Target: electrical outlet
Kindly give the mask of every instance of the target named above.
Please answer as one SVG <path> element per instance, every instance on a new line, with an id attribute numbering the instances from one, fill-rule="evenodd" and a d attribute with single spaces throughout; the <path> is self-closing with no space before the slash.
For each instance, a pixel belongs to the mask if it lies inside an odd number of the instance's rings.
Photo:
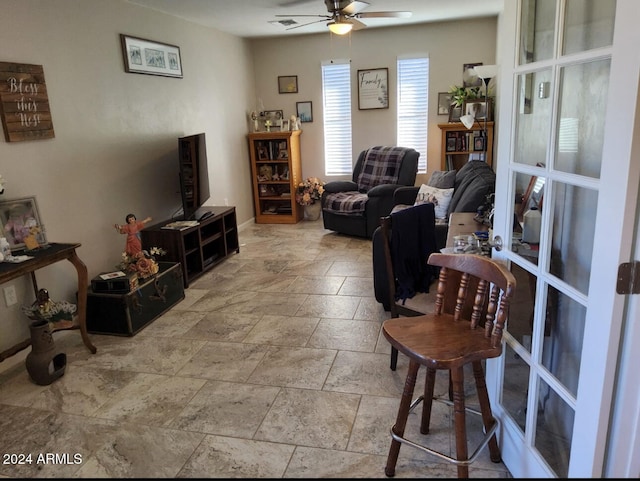
<path id="1" fill-rule="evenodd" d="M 17 296 L 15 286 L 11 285 L 4 288 L 4 295 L 6 306 L 9 307 L 18 303 Z"/>
<path id="2" fill-rule="evenodd" d="M 230 205 L 228 203 L 228 198 L 224 198 L 224 205 L 226 206 Z"/>

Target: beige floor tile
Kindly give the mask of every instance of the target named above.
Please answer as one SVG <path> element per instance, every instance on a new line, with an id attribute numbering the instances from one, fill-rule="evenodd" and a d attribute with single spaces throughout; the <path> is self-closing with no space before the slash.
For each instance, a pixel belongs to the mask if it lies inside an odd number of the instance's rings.
<path id="1" fill-rule="evenodd" d="M 303 389 L 282 389 L 277 397 L 265 419 L 253 439 L 331 449 L 346 449 L 351 429 L 355 418 L 360 396 L 340 393 L 333 393 Z"/>
<path id="2" fill-rule="evenodd" d="M 292 317 L 284 316 L 264 315 L 260 321 L 254 325 L 243 341 L 244 343 L 284 346 L 297 346 L 301 347 L 306 345 L 319 322 L 319 318 Z"/>
<path id="3" fill-rule="evenodd" d="M 286 347 L 270 347 L 267 353 L 246 381 L 250 383 L 320 390 L 335 358 L 336 350 Z"/>
<path id="4" fill-rule="evenodd" d="M 382 322 L 391 316 L 374 298 L 371 240 L 328 232 L 320 220 L 289 225 L 247 224 L 239 231 L 240 251 L 191 283 L 185 291 L 185 299 L 133 336 L 89 335 L 98 353 L 89 353 L 77 331 L 58 331 L 54 336 L 57 348 L 68 355 L 65 375 L 46 387 L 33 384 L 25 369 L 26 350 L 0 363 L 0 449 L 2 453 L 52 453 L 81 458 L 78 463 L 17 465 L 0 464 L 0 477 L 13 478 L 346 478 L 383 478 L 391 438 L 389 430 L 395 420 L 408 366 L 408 358 L 400 353 L 396 372 L 389 369 L 391 346 L 381 333 Z M 401 447 L 395 478 L 455 478 L 456 467 L 408 446 Z M 450 406 L 434 403 L 430 433 L 425 436 L 418 431 L 419 406 L 410 416 L 406 434 L 445 453 L 453 448 Z M 492 464 L 485 449 L 470 470 L 471 477 L 496 478 L 511 477 L 502 463 Z M 468 415 L 470 444 L 478 439 L 481 428 L 478 418 Z M 448 394 L 448 375 L 438 372 L 435 391 L 440 396 Z M 465 372 L 467 404 L 474 406 L 473 377 Z M 420 370 L 414 398 L 424 390 L 424 371 Z"/>

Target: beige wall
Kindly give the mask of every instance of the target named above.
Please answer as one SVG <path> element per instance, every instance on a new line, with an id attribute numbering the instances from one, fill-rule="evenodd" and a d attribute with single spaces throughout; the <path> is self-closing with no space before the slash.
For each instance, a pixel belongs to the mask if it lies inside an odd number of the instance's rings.
<path id="1" fill-rule="evenodd" d="M 425 181 L 432 172 L 440 169 L 440 131 L 436 124 L 448 121 L 446 116 L 437 115 L 438 92 L 446 92 L 452 84 L 462 84 L 462 64 L 481 62 L 488 64 L 495 63 L 497 28 L 497 17 L 392 28 L 364 29 L 343 37 L 327 33 L 286 38 L 252 40 L 251 46 L 254 57 L 256 76 L 256 90 L 255 109 L 261 99 L 266 110 L 283 110 L 286 119 L 296 111 L 296 101 L 312 101 L 314 122 L 302 124 L 303 132 L 301 139 L 303 177 L 314 176 L 329 180 L 324 173 L 321 61 L 335 59 L 351 59 L 352 81 L 352 103 L 353 153 L 355 158 L 360 151 L 373 145 L 396 145 L 396 64 L 398 55 L 426 54 L 430 60 L 429 94 L 428 175 L 418 177 L 418 182 Z M 356 75 L 358 69 L 389 68 L 390 109 L 358 110 Z M 299 92 L 295 94 L 278 94 L 277 79 L 278 75 L 297 75 Z"/>
<path id="2" fill-rule="evenodd" d="M 123 223 L 128 212 L 160 221 L 171 217 L 180 206 L 177 157 L 177 137 L 202 132 L 206 132 L 212 196 L 208 204 L 223 204 L 225 199 L 237 208 L 239 224 L 252 221 L 253 213 L 246 136 L 249 127 L 247 116 L 261 98 L 266 109 L 283 109 L 287 117 L 295 112 L 295 101 L 312 100 L 314 122 L 303 124 L 303 174 L 324 177 L 320 61 L 335 58 L 352 58 L 352 70 L 389 67 L 390 109 L 358 112 L 354 86 L 353 137 L 354 154 L 370 145 L 395 144 L 395 64 L 397 55 L 425 52 L 431 58 L 428 174 L 439 168 L 440 138 L 437 123 L 447 119 L 436 115 L 437 93 L 462 80 L 462 63 L 495 61 L 496 18 L 387 29 L 372 29 L 355 32 L 350 39 L 325 34 L 247 41 L 117 0 L 2 0 L 3 13 L 0 17 L 0 61 L 43 65 L 55 131 L 55 139 L 9 143 L 0 139 L 0 173 L 8 182 L 1 200 L 35 195 L 50 242 L 81 242 L 79 254 L 88 267 L 90 278 L 116 267 L 126 240 L 113 229 L 113 223 Z M 184 79 L 124 73 L 119 34 L 123 33 L 180 46 Z M 30 280 L 26 277 L 12 282 L 17 288 L 19 303 L 7 309 L 0 294 L 0 352 L 28 337 L 28 322 L 19 305 L 33 302 Z M 75 271 L 70 263 L 61 263 L 38 272 L 38 284 L 49 289 L 53 298 L 75 301 Z M 277 94 L 277 75 L 298 75 L 299 94 Z"/>
<path id="3" fill-rule="evenodd" d="M 0 174 L 8 180 L 2 200 L 35 195 L 49 241 L 82 243 L 78 253 L 87 265 L 90 277 L 115 268 L 125 244 L 125 237 L 114 230 L 113 223 L 124 223 L 126 214 L 133 211 L 140 219 L 150 215 L 157 221 L 169 218 L 180 206 L 178 176 L 177 137 L 205 131 L 207 139 L 212 204 L 223 204 L 224 198 L 237 207 L 239 222 L 253 217 L 246 139 L 246 101 L 254 97 L 253 70 L 248 41 L 116 0 L 3 0 L 0 18 L 0 61 L 43 65 L 55 132 L 55 139 L 8 143 L 0 138 Z M 124 73 L 119 36 L 120 32 L 180 46 L 184 79 Z M 0 351 L 28 337 L 28 319 L 19 311 L 20 304 L 34 301 L 27 277 L 11 283 L 17 286 L 19 304 L 7 309 L 0 294 Z M 75 300 L 75 269 L 65 262 L 38 272 L 39 286 L 48 288 L 53 299 Z"/>

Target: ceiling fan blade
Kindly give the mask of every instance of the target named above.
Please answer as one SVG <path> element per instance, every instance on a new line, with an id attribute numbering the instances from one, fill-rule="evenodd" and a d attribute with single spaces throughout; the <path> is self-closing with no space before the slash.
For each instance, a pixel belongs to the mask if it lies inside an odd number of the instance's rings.
<path id="1" fill-rule="evenodd" d="M 287 7 L 301 5 L 303 4 L 315 2 L 317 0 L 290 0 L 288 1 L 282 2 L 277 5 L 280 7 Z"/>
<path id="2" fill-rule="evenodd" d="M 369 3 L 357 0 L 355 0 L 343 8 L 340 13 L 347 15 L 354 15 L 360 12 L 366 8 L 370 5 Z"/>
<path id="3" fill-rule="evenodd" d="M 348 19 L 349 23 L 353 24 L 353 30 L 359 30 L 363 29 L 367 27 L 367 25 L 360 21 L 355 18 L 352 17 Z"/>
<path id="4" fill-rule="evenodd" d="M 354 17 L 359 18 L 408 18 L 412 16 L 412 12 L 408 11 L 379 11 L 377 12 L 366 12 L 355 14 Z"/>
<path id="5" fill-rule="evenodd" d="M 309 14 L 307 15 L 304 14 L 300 15 L 273 15 L 276 17 L 283 17 L 287 18 L 298 17 L 313 17 L 325 19 L 329 20 L 333 17 L 326 15 L 313 15 Z"/>
<path id="6" fill-rule="evenodd" d="M 290 30 L 299 28 L 303 27 L 317 23 L 322 22 L 326 22 L 327 20 L 328 19 L 324 18 L 322 19 L 307 23 L 298 25 L 291 27 L 290 27 L 285 30 Z"/>

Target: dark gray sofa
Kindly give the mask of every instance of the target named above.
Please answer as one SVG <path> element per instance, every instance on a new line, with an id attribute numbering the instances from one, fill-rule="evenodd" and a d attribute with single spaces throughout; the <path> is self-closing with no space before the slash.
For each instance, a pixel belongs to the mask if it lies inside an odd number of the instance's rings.
<path id="1" fill-rule="evenodd" d="M 454 187 L 454 192 L 449 205 L 447 219 L 452 212 L 476 212 L 479 207 L 485 204 L 487 195 L 495 192 L 495 185 L 496 177 L 495 173 L 489 165 L 482 161 L 469 161 L 455 175 L 453 185 L 447 184 L 433 185 L 433 187 L 446 188 Z M 403 205 L 413 205 L 420 187 L 414 186 L 412 187 L 401 187 L 394 192 L 394 206 Z M 448 222 L 438 222 L 436 226 L 436 244 L 438 249 L 445 248 L 448 229 Z"/>

